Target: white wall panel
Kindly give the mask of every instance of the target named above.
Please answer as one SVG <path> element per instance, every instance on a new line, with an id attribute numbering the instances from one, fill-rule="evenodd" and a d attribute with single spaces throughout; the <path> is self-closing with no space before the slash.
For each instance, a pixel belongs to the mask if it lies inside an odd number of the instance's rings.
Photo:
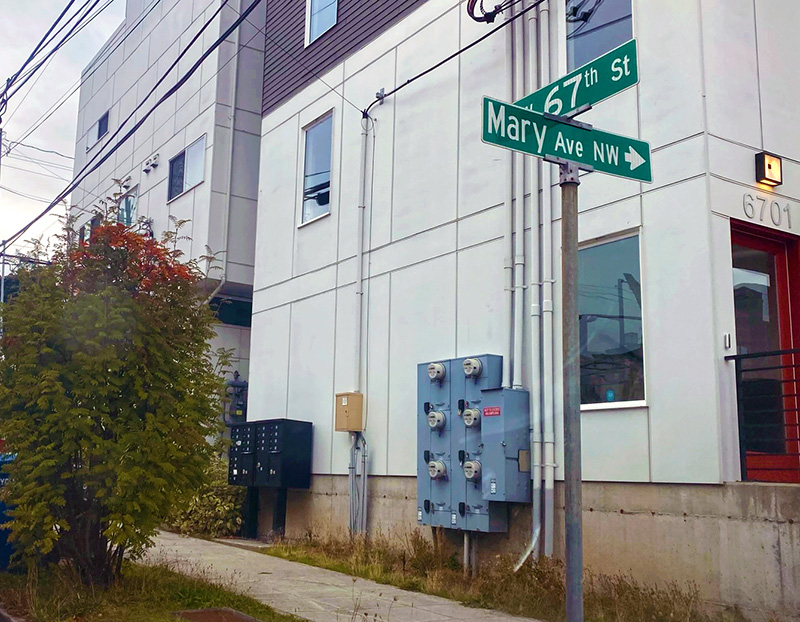
<path id="1" fill-rule="evenodd" d="M 503 354 L 504 318 L 503 260 L 505 254 L 502 240 L 496 240 L 458 252 L 457 279 L 458 286 L 456 303 L 457 331 L 457 356 L 466 356 L 486 353 Z"/>
<path id="2" fill-rule="evenodd" d="M 644 320 L 646 397 L 650 414 L 652 477 L 654 481 L 710 483 L 721 481 L 716 390 L 715 329 L 711 271 L 711 239 L 705 179 L 699 179 L 648 193 L 643 199 L 642 277 Z M 675 217 L 675 205 L 689 206 L 679 217 Z"/>
<path id="3" fill-rule="evenodd" d="M 759 71 L 761 90 L 762 119 L 764 135 L 764 149 L 800 161 L 800 125 L 797 121 L 797 98 L 800 93 L 800 75 L 797 70 L 800 65 L 800 46 L 796 45 L 797 26 L 800 22 L 800 4 L 794 0 L 756 0 L 756 13 Z"/>
<path id="4" fill-rule="evenodd" d="M 412 475 L 416 473 L 416 452 L 417 364 L 432 360 L 453 358 L 455 354 L 456 257 L 452 254 L 397 271 L 391 275 L 389 397 L 388 453 L 388 471 L 395 475 Z"/>
<path id="5" fill-rule="evenodd" d="M 366 314 L 365 321 L 368 328 L 366 334 L 367 361 L 365 367 L 365 407 L 366 419 L 365 436 L 369 446 L 370 474 L 388 475 L 388 449 L 389 445 L 388 430 L 389 421 L 390 323 L 390 276 L 386 274 L 369 280 L 365 293 Z"/>
<path id="6" fill-rule="evenodd" d="M 288 396 L 287 414 L 289 418 L 311 421 L 314 426 L 312 473 L 330 473 L 332 467 L 333 401 L 334 342 L 336 302 L 334 291 L 293 303 L 291 317 L 290 350 L 288 358 Z M 281 365 L 286 359 L 276 359 L 276 364 Z"/>
<path id="7" fill-rule="evenodd" d="M 647 409 L 616 409 L 606 410 L 583 411 L 581 419 L 582 455 L 582 478 L 587 481 L 631 481 L 646 482 L 650 480 L 650 471 L 648 447 L 648 416 Z"/>
<path id="8" fill-rule="evenodd" d="M 456 217 L 456 196 L 458 141 L 458 91 L 459 85 L 458 64 L 449 63 L 436 70 L 436 80 L 421 80 L 410 85 L 395 95 L 396 105 L 395 136 L 403 139 L 395 141 L 395 161 L 405 163 L 395 167 L 392 218 L 392 239 L 400 239 L 451 220 Z M 397 79 L 400 84 L 431 65 L 431 58 L 443 57 L 458 49 L 459 11 L 453 9 L 397 48 Z"/>
<path id="9" fill-rule="evenodd" d="M 388 98 L 383 104 L 374 106 L 370 113 L 374 121 L 369 139 L 368 158 L 369 188 L 364 227 L 366 250 L 390 243 L 394 146 L 394 118 L 395 98 Z M 356 232 L 358 220 L 359 180 L 362 136 L 361 114 L 346 102 L 342 107 L 342 149 L 339 202 L 340 200 L 339 260 L 354 256 L 356 252 Z M 344 96 L 352 102 L 369 102 L 374 96 L 376 84 L 388 80 L 394 84 L 395 55 L 394 51 L 384 55 L 367 68 L 356 74 L 345 83 Z"/>
<path id="10" fill-rule="evenodd" d="M 503 202 L 505 198 L 503 183 L 497 183 L 505 177 L 507 151 L 481 142 L 482 99 L 486 94 L 504 100 L 509 90 L 509 73 L 506 52 L 507 32 L 501 32 L 462 54 L 458 60 L 460 71 L 459 96 L 458 213 L 461 217 Z M 486 25 L 467 18 L 462 7 L 461 32 L 461 48 L 486 33 Z"/>
<path id="11" fill-rule="evenodd" d="M 357 297 L 355 284 L 336 290 L 335 356 L 328 362 L 334 366 L 333 389 L 329 398 L 332 405 L 334 404 L 334 394 L 342 392 L 356 391 L 356 357 L 358 338 L 358 311 L 359 297 Z M 351 439 L 349 432 L 333 432 L 331 445 L 332 455 L 332 473 L 347 474 Z M 362 365 L 366 359 L 367 345 L 365 339 L 362 355 Z M 362 321 L 362 325 L 366 325 L 366 321 Z M 362 372 L 365 377 L 367 372 Z"/>
<path id="12" fill-rule="evenodd" d="M 260 164 L 260 180 L 256 246 L 256 257 L 258 257 L 255 274 L 254 291 L 288 278 L 292 275 L 293 240 L 295 224 L 295 202 L 298 198 L 296 192 L 297 133 L 299 128 L 296 116 L 292 121 L 287 122 L 263 137 Z"/>
<path id="13" fill-rule="evenodd" d="M 259 420 L 284 417 L 287 409 L 290 324 L 290 306 L 283 307 L 269 311 L 255 314 L 252 321 L 250 356 L 251 375 L 248 399 L 248 420 Z"/>
<path id="14" fill-rule="evenodd" d="M 761 146 L 760 109 L 754 7 L 752 2 L 727 2 L 723 0 L 701 0 L 702 11 L 703 51 L 705 62 L 705 84 L 708 120 L 708 131 L 712 134 L 752 146 Z"/>
<path id="15" fill-rule="evenodd" d="M 641 81 L 638 88 L 640 96 L 641 136 L 655 148 L 704 131 L 702 98 L 702 64 L 699 60 L 701 40 L 698 0 L 671 0 L 668 7 L 657 7 L 649 0 L 634 0 L 634 32 L 640 42 L 639 52 Z"/>

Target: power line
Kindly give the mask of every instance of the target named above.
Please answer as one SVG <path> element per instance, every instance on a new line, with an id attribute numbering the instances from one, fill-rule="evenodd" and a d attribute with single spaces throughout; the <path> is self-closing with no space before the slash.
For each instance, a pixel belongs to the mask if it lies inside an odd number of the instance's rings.
<path id="1" fill-rule="evenodd" d="M 54 154 L 63 158 L 74 160 L 73 156 L 66 155 L 54 150 L 46 149 L 41 148 L 36 146 L 16 141 L 9 141 L 8 145 L 8 149 L 7 153 L 9 153 L 12 148 L 19 146 L 29 148 L 44 153 L 49 153 Z"/>
<path id="2" fill-rule="evenodd" d="M 5 186 L 0 185 L 0 190 L 3 190 L 15 195 L 31 200 L 45 203 L 49 204 L 52 202 L 48 199 L 27 194 L 20 191 L 9 188 Z"/>
<path id="3" fill-rule="evenodd" d="M 100 1 L 100 0 L 87 0 L 87 5 L 89 1 L 93 3 L 86 12 L 82 15 L 69 31 L 55 47 L 49 51 L 45 57 L 25 75 L 19 85 L 16 86 L 12 92 L 6 94 L 6 98 L 10 98 L 20 90 L 42 66 L 43 64 L 92 21 L 114 1 L 109 0 L 93 15 L 86 21 L 88 15 Z"/>
<path id="4" fill-rule="evenodd" d="M 92 70 L 82 77 L 72 86 L 70 90 L 63 95 L 36 121 L 26 130 L 23 133 L 21 141 L 25 140 L 40 127 L 76 93 L 80 88 L 99 68 L 136 30 L 155 8 L 161 0 L 154 0 L 148 8 L 143 11 L 137 21 L 124 35 L 108 53 L 104 58 L 98 59 Z"/>
<path id="5" fill-rule="evenodd" d="M 79 185 L 81 181 L 98 168 L 106 161 L 126 142 L 131 138 L 138 128 L 142 126 L 156 109 L 179 90 L 200 67 L 210 54 L 215 50 L 234 32 L 262 0 L 254 0 L 251 4 L 239 17 L 200 57 L 190 68 L 139 120 L 95 165 L 91 163 L 100 156 L 100 152 L 76 175 L 66 189 L 60 193 L 50 205 L 20 230 L 7 240 L 7 244 L 12 244 L 37 222 L 42 218 Z M 217 70 L 217 74 L 241 52 L 237 49 L 230 59 Z M 205 28 L 216 15 L 216 14 L 202 27 Z M 134 111 L 123 123 L 130 119 L 136 113 Z M 172 70 L 171 65 L 165 76 Z M 146 96 L 145 100 L 151 96 L 152 92 Z M 202 29 L 193 41 L 202 33 Z M 114 136 L 118 135 L 118 130 Z"/>
<path id="6" fill-rule="evenodd" d="M 4 163 L 3 165 L 3 169 L 10 169 L 14 170 L 44 177 L 52 179 L 63 180 L 63 178 L 53 175 L 41 172 L 18 167 Z"/>
<path id="7" fill-rule="evenodd" d="M 369 110 L 376 104 L 385 100 L 385 98 L 391 96 L 415 81 L 440 67 L 451 60 L 480 43 L 500 30 L 513 22 L 541 4 L 545 0 L 538 0 L 530 6 L 517 13 L 502 23 L 471 43 L 445 58 L 431 67 L 424 71 L 407 80 L 387 93 L 379 96 L 363 111 L 364 116 L 368 116 Z"/>
<path id="8" fill-rule="evenodd" d="M 2 104 L 0 104 L 0 114 L 3 114 L 7 105 L 6 100 L 6 94 L 8 90 L 14 83 L 17 78 L 38 53 L 45 43 L 50 34 L 56 27 L 70 9 L 75 0 L 69 0 L 68 4 L 62 11 L 25 61 L 17 72 L 6 81 L 5 87 L 0 95 L 2 99 Z"/>

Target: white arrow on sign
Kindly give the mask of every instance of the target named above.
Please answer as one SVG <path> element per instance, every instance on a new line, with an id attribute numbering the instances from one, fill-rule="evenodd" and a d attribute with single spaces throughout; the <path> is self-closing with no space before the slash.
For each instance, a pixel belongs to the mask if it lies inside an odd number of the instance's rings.
<path id="1" fill-rule="evenodd" d="M 631 145 L 628 152 L 624 156 L 626 162 L 630 163 L 631 171 L 637 168 L 645 162 L 645 160 Z"/>

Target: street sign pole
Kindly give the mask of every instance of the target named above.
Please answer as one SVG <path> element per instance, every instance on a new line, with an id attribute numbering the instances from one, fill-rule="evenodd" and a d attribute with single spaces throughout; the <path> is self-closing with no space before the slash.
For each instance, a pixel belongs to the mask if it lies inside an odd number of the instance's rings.
<path id="1" fill-rule="evenodd" d="M 561 163 L 560 168 L 560 184 L 562 195 L 561 221 L 562 255 L 561 267 L 562 301 L 562 346 L 564 433 L 565 502 L 566 622 L 583 622 L 583 578 L 581 438 L 580 387 L 579 370 L 580 356 L 578 302 L 578 187 L 580 183 L 578 166 L 572 163 Z"/>

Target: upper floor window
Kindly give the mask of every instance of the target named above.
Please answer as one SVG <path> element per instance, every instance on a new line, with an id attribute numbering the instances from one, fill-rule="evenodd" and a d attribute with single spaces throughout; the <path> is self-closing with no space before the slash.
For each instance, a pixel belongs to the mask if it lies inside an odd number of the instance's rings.
<path id="1" fill-rule="evenodd" d="M 333 116 L 329 114 L 305 129 L 305 147 L 303 189 L 302 222 L 304 223 L 330 212 L 331 169 Z"/>
<path id="2" fill-rule="evenodd" d="M 86 152 L 108 133 L 109 129 L 109 113 L 107 110 L 92 126 L 89 130 L 86 150 Z"/>
<path id="3" fill-rule="evenodd" d="M 136 217 L 136 208 L 138 200 L 138 188 L 135 188 L 121 198 L 118 205 L 117 218 L 118 222 L 128 227 L 132 225 Z"/>
<path id="4" fill-rule="evenodd" d="M 189 146 L 183 151 L 170 160 L 169 165 L 168 198 L 168 202 L 186 192 L 202 182 L 204 177 L 205 135 Z"/>
<path id="5" fill-rule="evenodd" d="M 306 11 L 307 19 L 307 44 L 312 42 L 335 25 L 337 20 L 337 10 L 338 0 L 307 0 L 307 7 Z"/>
<path id="6" fill-rule="evenodd" d="M 626 42 L 632 38 L 632 15 L 631 0 L 566 0 L 567 30 L 567 48 L 568 70 L 570 71 L 587 63 Z"/>
<path id="7" fill-rule="evenodd" d="M 640 401 L 645 400 L 641 285 L 638 235 L 580 249 L 579 254 L 578 300 L 580 347 L 581 404 L 588 404 Z"/>

